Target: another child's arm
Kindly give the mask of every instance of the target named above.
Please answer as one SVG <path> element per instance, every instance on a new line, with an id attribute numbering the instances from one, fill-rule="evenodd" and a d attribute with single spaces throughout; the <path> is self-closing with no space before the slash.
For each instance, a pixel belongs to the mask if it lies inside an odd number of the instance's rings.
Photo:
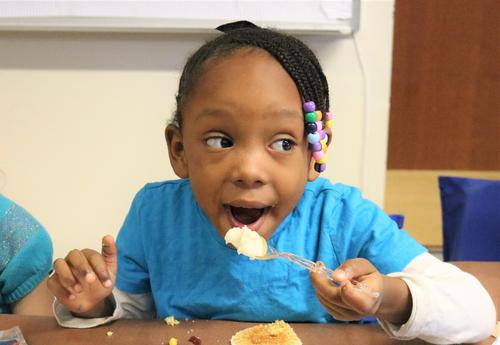
<path id="1" fill-rule="evenodd" d="M 21 299 L 14 303 L 13 303 L 11 307 L 14 314 L 34 315 L 52 315 L 52 311 L 53 297 L 46 285 L 47 279 L 46 277 L 44 280 L 40 282 L 38 286 L 35 288 L 28 294 Z"/>
<path id="2" fill-rule="evenodd" d="M 67 255 L 65 259 L 57 259 L 54 263 L 54 273 L 48 280 L 48 287 L 60 303 L 70 310 L 75 316 L 90 318 L 111 315 L 113 311 L 113 306 L 107 298 L 111 293 L 115 282 L 117 267 L 117 252 L 114 240 L 111 236 L 104 236 L 102 243 L 102 249 L 101 253 L 91 249 L 73 250 Z"/>

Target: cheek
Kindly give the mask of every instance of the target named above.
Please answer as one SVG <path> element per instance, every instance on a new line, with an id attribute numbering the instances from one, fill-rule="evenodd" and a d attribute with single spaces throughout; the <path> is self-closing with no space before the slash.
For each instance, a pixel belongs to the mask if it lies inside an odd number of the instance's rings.
<path id="1" fill-rule="evenodd" d="M 283 194 L 288 196 L 287 198 L 289 199 L 291 203 L 294 203 L 298 201 L 302 195 L 304 191 L 305 185 L 307 181 L 306 177 L 304 177 L 299 180 L 285 180 L 286 186 Z"/>
<path id="2" fill-rule="evenodd" d="M 214 207 L 216 205 L 218 205 L 217 198 L 217 192 L 213 183 L 210 183 L 210 180 L 203 178 L 190 178 L 192 190 L 195 198 L 197 202 L 206 214 L 211 217 L 215 214 Z"/>
<path id="3" fill-rule="evenodd" d="M 188 165 L 189 178 L 191 182 L 192 190 L 196 197 L 197 201 L 205 207 L 210 207 L 219 196 L 223 182 L 224 170 L 223 166 L 220 164 L 210 164 L 207 160 L 201 159 L 192 159 Z"/>
<path id="4" fill-rule="evenodd" d="M 290 169 L 287 171 L 281 171 L 278 178 L 282 196 L 285 196 L 292 204 L 297 203 L 304 191 L 305 186 L 307 182 L 308 174 L 308 165 L 307 161 L 301 160 L 300 164 L 296 165 L 295 169 Z"/>

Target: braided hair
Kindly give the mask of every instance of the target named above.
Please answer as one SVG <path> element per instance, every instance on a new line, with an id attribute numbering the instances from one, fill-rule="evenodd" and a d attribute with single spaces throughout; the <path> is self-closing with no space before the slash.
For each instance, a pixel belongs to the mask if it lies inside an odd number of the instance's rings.
<path id="1" fill-rule="evenodd" d="M 318 60 L 312 51 L 301 41 L 291 36 L 269 29 L 261 28 L 247 21 L 224 24 L 216 29 L 224 33 L 200 47 L 187 61 L 182 73 L 176 98 L 177 106 L 172 123 L 181 129 L 183 124 L 182 110 L 185 102 L 202 73 L 205 61 L 227 56 L 239 49 L 246 48 L 257 48 L 265 50 L 275 58 L 287 72 L 295 83 L 303 101 L 314 101 L 316 108 L 324 113 L 329 111 L 329 91 L 327 81 Z"/>

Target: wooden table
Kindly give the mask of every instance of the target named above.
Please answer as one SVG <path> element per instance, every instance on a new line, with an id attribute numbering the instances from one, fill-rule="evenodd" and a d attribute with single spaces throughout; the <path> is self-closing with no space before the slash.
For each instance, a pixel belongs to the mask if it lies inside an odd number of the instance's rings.
<path id="1" fill-rule="evenodd" d="M 180 345 L 193 345 L 188 340 L 192 335 L 200 338 L 203 345 L 228 345 L 232 335 L 239 330 L 254 325 L 250 323 L 223 321 L 200 320 L 182 321 L 177 326 L 169 326 L 161 321 L 122 320 L 95 328 L 89 329 L 66 329 L 59 326 L 52 317 L 44 317 L 9 315 L 0 315 L 0 329 L 5 329 L 16 326 L 20 327 L 29 345 L 46 345 L 91 344 L 95 345 L 110 344 L 117 344 L 158 345 L 167 344 L 171 336 L 178 339 Z M 415 340 L 402 342 L 390 338 L 376 325 L 332 324 L 292 324 L 292 326 L 305 345 L 312 344 L 341 344 L 345 345 L 354 344 L 426 344 L 420 340 Z M 500 262 L 488 263 L 463 262 L 454 264 L 473 274 L 481 281 L 492 296 L 499 311 L 500 309 Z M 495 339 L 491 337 L 477 344 L 484 345 L 491 345 Z M 113 331 L 112 335 L 108 336 L 107 331 Z"/>

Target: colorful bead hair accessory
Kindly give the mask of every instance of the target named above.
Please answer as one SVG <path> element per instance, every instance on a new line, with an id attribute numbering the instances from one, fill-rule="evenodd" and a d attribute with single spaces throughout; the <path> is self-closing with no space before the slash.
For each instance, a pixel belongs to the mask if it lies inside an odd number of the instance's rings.
<path id="1" fill-rule="evenodd" d="M 332 124 L 332 113 L 326 112 L 324 120 L 321 111 L 317 110 L 314 101 L 308 101 L 303 104 L 303 108 L 305 113 L 305 130 L 307 134 L 307 139 L 309 143 L 309 148 L 312 153 L 312 157 L 315 161 L 314 168 L 319 173 L 324 172 L 326 169 L 327 154 L 326 154 L 328 139 L 327 130 L 331 128 Z M 323 120 L 325 121 L 323 126 Z"/>

